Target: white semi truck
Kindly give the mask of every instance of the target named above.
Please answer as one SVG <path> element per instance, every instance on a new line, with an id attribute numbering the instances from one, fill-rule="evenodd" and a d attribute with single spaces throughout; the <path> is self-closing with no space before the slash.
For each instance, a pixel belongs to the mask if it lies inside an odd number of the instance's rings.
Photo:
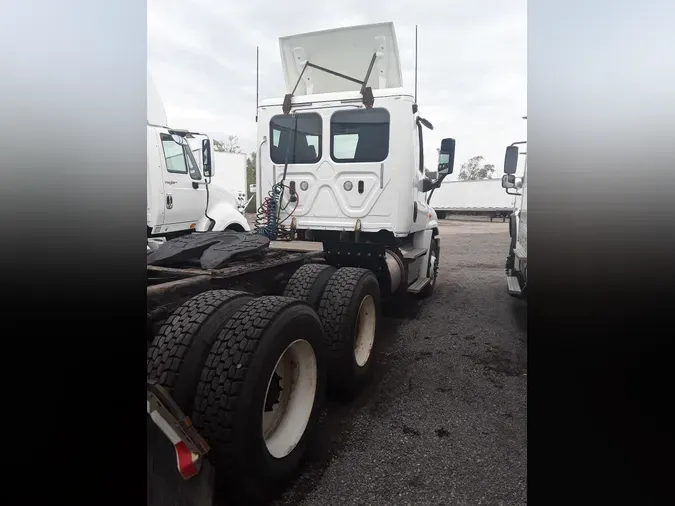
<path id="1" fill-rule="evenodd" d="M 514 210 L 510 218 L 509 229 L 511 240 L 506 262 L 507 285 L 509 294 L 515 297 L 526 297 L 527 293 L 527 152 L 519 152 L 519 145 L 526 145 L 526 141 L 512 143 L 506 150 L 504 169 L 505 173 L 502 178 L 502 185 L 506 190 L 507 194 L 514 196 Z M 516 176 L 519 159 L 523 155 L 523 166 L 522 177 Z"/>
<path id="2" fill-rule="evenodd" d="M 433 290 L 438 266 L 440 239 L 436 212 L 427 203 L 428 192 L 437 187 L 452 169 L 454 161 L 454 139 L 444 139 L 439 152 L 444 165 L 438 173 L 439 181 L 428 180 L 424 168 L 424 130 L 434 128 L 420 113 L 415 96 L 403 88 L 400 60 L 393 24 L 385 23 L 325 31 L 282 38 L 280 42 L 283 71 L 288 92 L 285 97 L 263 100 L 258 109 L 257 200 L 265 206 L 281 207 L 278 217 L 302 239 L 323 242 L 328 255 L 341 265 L 350 265 L 369 253 L 365 248 L 375 248 L 369 255 L 386 258 L 393 265 L 405 266 L 403 277 L 394 283 L 413 293 Z"/>
<path id="3" fill-rule="evenodd" d="M 445 181 L 433 193 L 433 206 L 440 220 L 451 214 L 461 214 L 484 215 L 490 216 L 490 221 L 499 216 L 504 222 L 514 209 L 514 196 L 505 194 L 499 179 L 487 179 L 485 180 L 459 181 Z"/>
<path id="4" fill-rule="evenodd" d="M 254 233 L 206 232 L 169 240 L 148 256 L 148 350 L 147 354 L 149 430 L 156 435 L 160 429 L 165 437 L 149 438 L 149 445 L 165 443 L 164 450 L 149 448 L 149 454 L 158 455 L 172 444 L 177 458 L 173 473 L 190 479 L 174 481 L 168 499 L 187 496 L 187 488 L 211 487 L 231 504 L 264 503 L 269 493 L 296 470 L 318 419 L 325 394 L 341 400 L 356 395 L 370 376 L 382 305 L 404 301 L 408 294 L 431 295 L 437 280 L 441 239 L 435 211 L 426 203 L 427 195 L 453 170 L 455 142 L 449 138 L 442 140 L 436 180 L 429 179 L 424 172 L 424 130 L 433 126 L 421 116 L 414 95 L 402 88 L 402 71 L 393 23 L 381 23 L 285 37 L 279 40 L 288 93 L 283 97 L 265 100 L 258 107 L 257 190 L 259 206 Z M 167 476 L 154 476 L 166 459 L 149 457 L 148 497 L 158 498 L 166 489 Z M 203 168 L 209 169 L 210 142 L 205 138 Z"/>
<path id="5" fill-rule="evenodd" d="M 243 215 L 239 212 L 236 198 L 224 189 L 210 184 L 216 168 L 211 162 L 210 172 L 204 170 L 196 160 L 189 143 L 191 139 L 201 138 L 208 139 L 205 135 L 169 127 L 166 112 L 151 76 L 148 73 L 147 124 L 147 235 L 149 239 L 166 239 L 190 233 L 194 231 L 223 230 L 249 231 L 250 227 Z"/>

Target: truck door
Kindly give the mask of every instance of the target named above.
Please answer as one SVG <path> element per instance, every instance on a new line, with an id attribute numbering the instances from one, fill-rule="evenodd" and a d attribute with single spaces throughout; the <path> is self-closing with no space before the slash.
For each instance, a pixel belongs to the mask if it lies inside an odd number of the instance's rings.
<path id="1" fill-rule="evenodd" d="M 330 117 L 329 142 L 330 162 L 336 174 L 336 192 L 345 215 L 354 218 L 372 218 L 379 221 L 385 216 L 389 222 L 392 209 L 391 203 L 379 203 L 388 186 L 395 166 L 389 162 L 390 140 L 390 115 L 388 109 L 375 107 L 371 109 L 344 109 L 335 111 Z M 352 191 L 344 191 L 349 182 L 353 187 Z"/>
<path id="2" fill-rule="evenodd" d="M 520 205 L 518 235 L 518 241 L 525 250 L 527 247 L 527 179 L 527 160 L 525 157 L 525 164 L 522 181 L 522 189 L 521 191 L 522 195 Z"/>
<path id="3" fill-rule="evenodd" d="M 423 131 L 424 127 L 420 122 L 415 122 L 414 138 L 413 141 L 415 160 L 415 167 L 413 179 L 413 194 L 412 198 L 417 210 L 413 215 L 414 216 L 410 231 L 414 232 L 425 229 L 428 221 L 428 211 L 429 207 L 426 202 L 429 193 L 422 192 L 422 182 L 425 176 L 424 141 Z"/>
<path id="4" fill-rule="evenodd" d="M 197 164 L 190 148 L 189 144 L 180 145 L 167 133 L 159 133 L 165 163 L 163 169 L 165 196 L 165 218 L 163 232 L 169 232 L 192 228 L 191 226 L 196 223 L 205 210 L 206 204 L 206 192 L 201 171 Z"/>

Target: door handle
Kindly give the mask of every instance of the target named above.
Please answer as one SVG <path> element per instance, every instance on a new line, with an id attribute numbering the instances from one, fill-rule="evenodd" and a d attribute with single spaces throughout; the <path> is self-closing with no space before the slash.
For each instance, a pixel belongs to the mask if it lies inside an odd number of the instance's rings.
<path id="1" fill-rule="evenodd" d="M 166 205 L 167 209 L 172 209 L 173 205 L 173 198 L 171 194 L 167 194 L 166 199 Z"/>
<path id="2" fill-rule="evenodd" d="M 196 182 L 192 182 L 192 185 L 193 189 L 197 190 L 199 188 L 199 184 Z"/>

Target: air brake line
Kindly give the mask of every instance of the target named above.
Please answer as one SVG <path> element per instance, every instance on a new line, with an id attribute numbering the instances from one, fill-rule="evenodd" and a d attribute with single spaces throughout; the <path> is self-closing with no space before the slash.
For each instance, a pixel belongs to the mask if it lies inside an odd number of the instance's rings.
<path id="1" fill-rule="evenodd" d="M 273 185 L 267 196 L 261 204 L 256 213 L 256 221 L 255 228 L 257 233 L 274 240 L 281 236 L 288 241 L 292 238 L 289 231 L 279 226 L 290 217 L 296 210 L 298 205 L 297 194 L 296 197 L 296 204 L 292 211 L 280 222 L 280 212 L 289 206 L 282 207 L 282 202 L 284 191 L 286 187 L 285 183 L 291 150 L 291 146 L 293 146 L 293 160 L 295 160 L 296 152 L 296 143 L 298 124 L 298 116 L 295 112 L 293 126 L 290 139 L 286 149 L 284 168 L 283 175 L 280 181 Z"/>

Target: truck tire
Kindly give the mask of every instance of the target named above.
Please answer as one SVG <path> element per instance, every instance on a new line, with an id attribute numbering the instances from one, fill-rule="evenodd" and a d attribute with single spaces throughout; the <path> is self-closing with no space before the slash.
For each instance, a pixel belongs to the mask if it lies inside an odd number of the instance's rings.
<path id="1" fill-rule="evenodd" d="M 212 448 L 208 456 L 216 468 L 218 491 L 234 504 L 253 504 L 267 501 L 278 485 L 283 483 L 297 468 L 322 407 L 327 371 L 325 338 L 320 320 L 314 311 L 302 301 L 278 296 L 264 296 L 246 303 L 228 321 L 216 339 L 202 372 L 194 403 L 193 422 Z"/>
<path id="2" fill-rule="evenodd" d="M 190 298 L 188 297 L 182 297 L 168 304 L 156 308 L 147 312 L 146 329 L 146 336 L 147 340 L 146 353 L 148 347 L 151 345 L 155 337 L 172 313 L 185 302 Z"/>
<path id="3" fill-rule="evenodd" d="M 317 310 L 324 290 L 329 280 L 336 270 L 336 268 L 328 264 L 316 264 L 306 264 L 297 269 L 290 279 L 284 291 L 284 296 L 301 300 L 305 302 L 315 310 Z"/>
<path id="4" fill-rule="evenodd" d="M 205 361 L 220 330 L 227 321 L 241 306 L 254 299 L 252 295 L 246 293 L 226 290 L 213 290 L 202 293 L 187 300 L 169 316 L 156 335 L 147 352 L 147 375 L 167 388 L 179 407 L 187 414 L 191 413 L 194 396 Z"/>
<path id="5" fill-rule="evenodd" d="M 374 274 L 367 269 L 348 267 L 338 269 L 331 277 L 325 289 L 319 305 L 318 313 L 323 325 L 329 349 L 328 392 L 333 397 L 345 399 L 354 396 L 368 377 L 372 361 L 372 354 L 378 322 L 380 317 L 380 293 L 379 284 Z"/>
<path id="6" fill-rule="evenodd" d="M 428 259 L 427 276 L 431 281 L 423 290 L 421 294 L 425 297 L 429 297 L 433 294 L 437 280 L 439 267 L 440 245 L 436 233 L 432 237 L 430 245 L 430 255 Z"/>

